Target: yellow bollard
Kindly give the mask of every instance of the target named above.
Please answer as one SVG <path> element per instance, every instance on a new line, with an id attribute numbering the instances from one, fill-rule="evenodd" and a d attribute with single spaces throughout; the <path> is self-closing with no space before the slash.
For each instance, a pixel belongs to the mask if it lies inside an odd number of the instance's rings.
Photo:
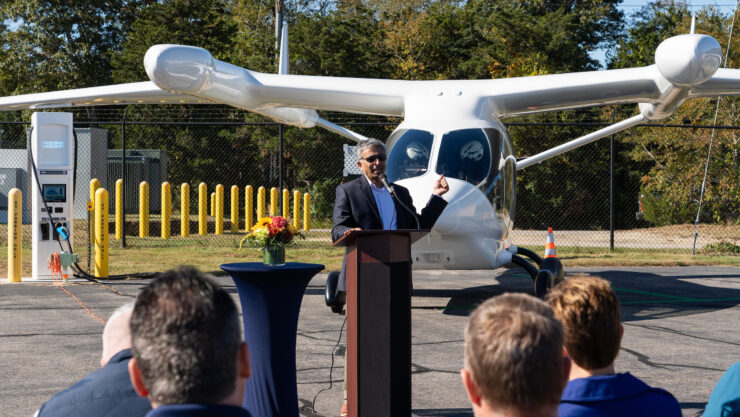
<path id="1" fill-rule="evenodd" d="M 208 196 L 206 183 L 202 182 L 198 186 L 199 194 L 198 206 L 199 220 L 199 235 L 203 236 L 207 235 L 207 225 L 208 221 L 207 216 L 207 202 Z"/>
<path id="2" fill-rule="evenodd" d="M 310 230 L 310 197 L 309 193 L 304 193 L 304 208 L 303 217 L 304 217 L 303 221 L 304 225 L 303 229 L 306 231 Z"/>
<path id="3" fill-rule="evenodd" d="M 224 208 L 224 189 L 223 185 L 219 184 L 216 187 L 216 211 L 215 215 L 216 217 L 215 234 L 219 235 L 223 234 Z"/>
<path id="4" fill-rule="evenodd" d="M 22 192 L 17 188 L 12 188 L 8 194 L 8 282 L 21 282 L 21 268 L 22 246 Z"/>
<path id="5" fill-rule="evenodd" d="M 282 196 L 282 216 L 286 219 L 290 218 L 289 217 L 290 209 L 290 193 L 288 189 L 283 189 Z"/>
<path id="6" fill-rule="evenodd" d="M 299 190 L 294 190 L 293 195 L 293 211 L 294 215 L 293 218 L 293 224 L 296 229 L 298 229 L 300 225 L 300 212 L 301 194 Z"/>
<path id="7" fill-rule="evenodd" d="M 253 223 L 253 186 L 249 185 L 245 187 L 245 231 L 248 232 L 252 229 Z"/>
<path id="8" fill-rule="evenodd" d="M 230 230 L 234 233 L 238 232 L 239 218 L 239 187 L 236 185 L 232 185 L 231 190 L 231 208 L 230 217 L 231 223 Z"/>
<path id="9" fill-rule="evenodd" d="M 270 206 L 269 213 L 270 217 L 279 215 L 278 214 L 278 190 L 275 186 L 270 189 Z"/>
<path id="10" fill-rule="evenodd" d="M 180 210 L 181 220 L 180 222 L 181 226 L 181 231 L 180 233 L 182 237 L 188 237 L 190 228 L 190 188 L 188 183 L 182 183 L 180 196 L 181 196 L 181 206 Z"/>
<path id="11" fill-rule="evenodd" d="M 216 193 L 214 192 L 212 192 L 210 198 L 210 216 L 213 217 L 215 216 L 216 195 Z"/>
<path id="12" fill-rule="evenodd" d="M 108 277 L 109 236 L 108 223 L 108 215 L 109 198 L 108 193 L 104 188 L 100 188 L 96 191 L 95 198 L 95 222 L 96 226 L 95 249 L 95 277 L 104 278 Z"/>
<path id="13" fill-rule="evenodd" d="M 95 200 L 95 195 L 96 191 L 101 185 L 98 179 L 94 178 L 89 182 L 90 200 L 88 200 L 94 204 Z M 94 221 L 90 224 L 90 228 L 89 232 L 90 236 L 90 243 L 94 245 L 95 231 L 95 225 Z"/>
<path id="14" fill-rule="evenodd" d="M 260 186 L 258 189 L 257 198 L 257 221 L 266 216 L 266 212 L 265 214 L 266 208 L 265 206 L 266 202 L 266 192 L 264 187 Z"/>
<path id="15" fill-rule="evenodd" d="M 145 181 L 140 182 L 139 199 L 139 237 L 149 237 L 149 184 Z"/>
<path id="16" fill-rule="evenodd" d="M 161 186 L 161 239 L 170 239 L 171 215 L 171 185 L 167 182 L 163 182 Z"/>
<path id="17" fill-rule="evenodd" d="M 124 230 L 123 198 L 123 183 L 122 179 L 117 179 L 115 186 L 115 218 L 116 216 L 115 225 L 115 240 L 121 240 L 123 236 Z"/>

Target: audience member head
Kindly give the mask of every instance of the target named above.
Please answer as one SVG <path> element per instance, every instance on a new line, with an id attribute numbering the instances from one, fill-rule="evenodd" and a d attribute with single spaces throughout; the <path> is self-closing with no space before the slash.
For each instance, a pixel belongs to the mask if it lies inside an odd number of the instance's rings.
<path id="1" fill-rule="evenodd" d="M 556 317 L 563 325 L 565 333 L 565 344 L 566 350 L 574 365 L 588 371 L 610 368 L 613 374 L 613 364 L 619 351 L 623 330 L 620 320 L 620 309 L 618 300 L 608 281 L 597 277 L 580 276 L 567 279 L 555 287 L 547 296 L 547 301 L 554 311 Z"/>
<path id="2" fill-rule="evenodd" d="M 138 295 L 131 320 L 131 331 L 133 356 L 129 368 L 133 384 L 140 395 L 149 397 L 153 407 L 168 404 L 222 404 L 241 405 L 244 393 L 244 384 L 250 373 L 248 350 L 241 336 L 238 311 L 230 296 L 206 275 L 191 267 L 181 267 L 163 274 L 149 285 Z"/>
<path id="3" fill-rule="evenodd" d="M 510 293 L 491 298 L 479 306 L 470 317 L 465 333 L 465 367 L 460 373 L 476 416 L 492 415 L 511 416 L 544 416 L 556 415 L 561 394 L 567 381 L 570 362 L 563 354 L 563 342 L 564 336 L 561 324 L 555 319 L 552 311 L 543 301 L 528 295 Z"/>
<path id="4" fill-rule="evenodd" d="M 122 350 L 131 348 L 130 320 L 134 306 L 134 301 L 121 306 L 114 311 L 109 318 L 104 328 L 102 338 L 102 355 L 100 363 L 104 367 L 114 355 Z"/>

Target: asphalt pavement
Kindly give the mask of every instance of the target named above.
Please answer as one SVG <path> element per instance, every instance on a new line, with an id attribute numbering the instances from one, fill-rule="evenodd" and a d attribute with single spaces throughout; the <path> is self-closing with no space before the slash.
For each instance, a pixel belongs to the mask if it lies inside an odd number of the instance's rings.
<path id="1" fill-rule="evenodd" d="M 570 268 L 567 275 L 582 273 L 601 276 L 611 281 L 621 301 L 625 334 L 616 366 L 618 372 L 628 371 L 650 384 L 669 390 L 679 400 L 685 417 L 700 415 L 714 385 L 727 367 L 740 360 L 740 268 L 722 267 L 610 268 Z M 0 416 L 29 416 L 50 397 L 98 367 L 103 325 L 93 314 L 105 319 L 118 306 L 133 299 L 148 280 L 119 281 L 103 285 L 76 281 L 66 287 L 89 311 L 54 284 L 29 282 L 9 284 L 3 281 L 0 288 Z M 520 270 L 497 269 L 493 271 L 415 271 L 412 305 L 412 412 L 420 416 L 472 416 L 459 376 L 463 355 L 463 328 L 472 309 L 485 299 L 506 292 L 532 292 L 531 280 Z M 323 285 L 326 275 L 320 274 L 311 281 L 303 299 L 297 335 L 297 387 L 301 416 L 332 416 L 338 414 L 342 396 L 345 333 L 340 337 L 344 316 L 332 313 L 323 303 Z M 236 298 L 236 290 L 229 276 L 218 276 L 217 281 Z"/>

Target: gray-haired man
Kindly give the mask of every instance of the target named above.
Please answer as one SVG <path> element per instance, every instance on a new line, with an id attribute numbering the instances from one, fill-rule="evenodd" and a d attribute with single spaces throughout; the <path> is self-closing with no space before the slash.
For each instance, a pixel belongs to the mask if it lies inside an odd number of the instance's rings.
<path id="1" fill-rule="evenodd" d="M 132 356 L 129 324 L 134 304 L 133 302 L 120 307 L 113 312 L 104 327 L 102 339 L 103 348 L 100 362 L 101 368 L 88 375 L 69 388 L 57 394 L 44 404 L 37 414 L 41 417 L 86 416 L 129 417 L 144 416 L 151 408 L 149 402 L 136 394 L 128 376 L 128 363 Z"/>
<path id="2" fill-rule="evenodd" d="M 230 296 L 208 277 L 192 267 L 183 267 L 162 274 L 138 295 L 131 322 L 131 331 L 134 357 L 129 364 L 129 371 L 134 387 L 140 395 L 149 398 L 153 409 L 146 417 L 183 416 L 193 417 L 202 416 L 248 417 L 249 413 L 242 408 L 246 380 L 251 372 L 248 348 L 241 335 L 238 310 Z"/>

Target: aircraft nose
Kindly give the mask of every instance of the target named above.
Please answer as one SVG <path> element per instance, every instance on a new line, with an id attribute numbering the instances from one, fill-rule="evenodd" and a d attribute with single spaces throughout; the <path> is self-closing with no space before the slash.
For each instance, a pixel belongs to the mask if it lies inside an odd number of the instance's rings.
<path id="1" fill-rule="evenodd" d="M 208 51 L 202 48 L 189 46 L 161 44 L 150 47 L 144 58 L 144 65 L 149 78 L 159 87 L 170 92 L 190 94 L 196 93 L 202 89 L 208 80 L 208 75 L 213 72 L 214 64 L 214 59 Z"/>

